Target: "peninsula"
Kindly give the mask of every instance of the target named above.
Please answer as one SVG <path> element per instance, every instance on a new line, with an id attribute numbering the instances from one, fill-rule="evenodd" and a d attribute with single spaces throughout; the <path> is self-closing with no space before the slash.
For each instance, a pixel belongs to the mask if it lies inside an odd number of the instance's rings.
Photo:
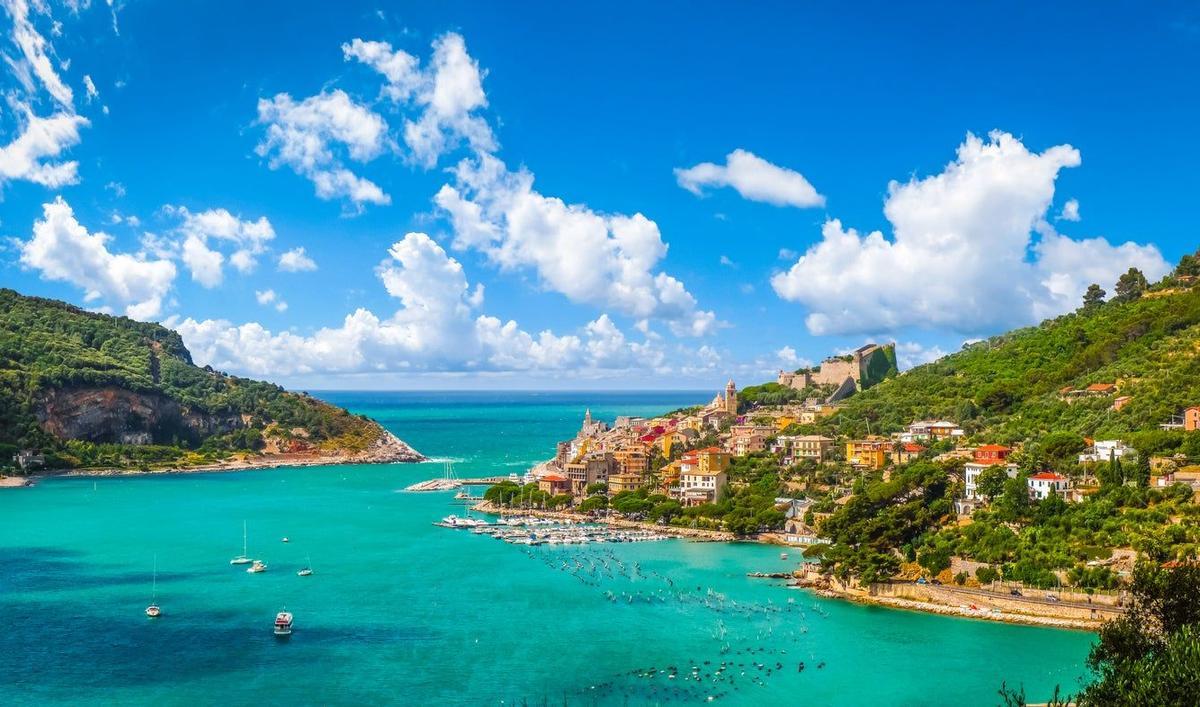
<path id="1" fill-rule="evenodd" d="M 0 290 L 0 473 L 5 485 L 17 485 L 41 473 L 101 474 L 240 469 L 295 465 L 421 461 L 424 457 L 375 422 L 302 393 L 289 392 L 276 385 L 228 375 L 207 366 L 197 367 L 177 333 L 159 325 L 88 312 L 59 301 L 24 296 L 7 289 Z"/>

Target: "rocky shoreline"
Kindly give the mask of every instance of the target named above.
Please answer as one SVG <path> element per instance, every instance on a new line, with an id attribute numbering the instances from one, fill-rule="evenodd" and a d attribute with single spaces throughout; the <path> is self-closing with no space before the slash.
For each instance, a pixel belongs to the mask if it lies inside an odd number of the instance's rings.
<path id="1" fill-rule="evenodd" d="M 9 477 L 9 479 L 20 479 L 23 483 L 6 484 L 0 483 L 0 487 L 7 486 L 18 487 L 32 484 L 40 477 L 58 476 L 81 477 L 100 477 L 258 470 L 291 467 L 361 464 L 410 463 L 425 461 L 425 457 L 390 432 L 384 430 L 384 434 L 367 449 L 359 452 L 341 453 L 303 452 L 253 455 L 206 464 L 187 466 L 177 465 L 151 469 L 110 468 L 106 469 L 75 469 L 51 472 L 25 477 Z"/>
<path id="2" fill-rule="evenodd" d="M 842 585 L 814 572 L 797 571 L 788 586 L 809 590 L 822 597 L 843 600 L 865 605 L 930 613 L 947 616 L 994 621 L 1017 624 L 1094 632 L 1104 623 L 1099 620 L 1031 613 L 1010 610 L 1002 611 L 981 607 L 972 609 L 970 605 L 957 605 L 890 596 L 878 596 L 860 589 Z M 983 600 L 977 604 L 987 604 Z"/>

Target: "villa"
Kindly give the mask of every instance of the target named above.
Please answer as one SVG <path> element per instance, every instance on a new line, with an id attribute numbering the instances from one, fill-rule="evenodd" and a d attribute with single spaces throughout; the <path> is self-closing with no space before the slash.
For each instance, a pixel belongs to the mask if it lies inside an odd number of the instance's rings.
<path id="1" fill-rule="evenodd" d="M 963 429 L 952 422 L 944 421 L 927 420 L 911 423 L 905 431 L 897 435 L 899 441 L 904 442 L 931 441 L 935 442 L 945 439 L 955 439 L 963 437 L 965 433 Z"/>
<path id="2" fill-rule="evenodd" d="M 1064 476 L 1051 472 L 1041 472 L 1031 475 L 1027 480 L 1031 500 L 1043 500 L 1049 496 L 1055 494 L 1066 497 L 1070 489 L 1070 481 Z"/>
<path id="3" fill-rule="evenodd" d="M 1018 465 L 1006 461 L 1011 452 L 1010 448 L 999 445 L 983 445 L 973 450 L 973 460 L 964 464 L 965 498 L 969 500 L 984 500 L 978 492 L 978 480 L 981 473 L 989 467 L 1003 465 L 1009 478 L 1016 478 L 1018 471 Z"/>
<path id="4" fill-rule="evenodd" d="M 1094 441 L 1094 445 L 1078 457 L 1080 463 L 1087 463 L 1108 462 L 1111 458 L 1122 459 L 1129 457 L 1136 457 L 1137 451 L 1127 446 L 1120 440 Z"/>

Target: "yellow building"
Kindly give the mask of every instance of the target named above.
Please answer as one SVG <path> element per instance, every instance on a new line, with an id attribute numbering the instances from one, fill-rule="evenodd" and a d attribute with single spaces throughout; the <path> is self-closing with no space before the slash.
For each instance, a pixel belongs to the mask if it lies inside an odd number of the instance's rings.
<path id="1" fill-rule="evenodd" d="M 870 436 L 861 440 L 852 440 L 847 442 L 846 461 L 856 468 L 881 469 L 887 465 L 892 447 L 892 443 L 889 439 L 877 436 Z"/>
<path id="2" fill-rule="evenodd" d="M 620 473 L 608 478 L 608 489 L 610 494 L 616 494 L 625 491 L 632 491 L 644 485 L 644 477 L 638 474 Z"/>
<path id="3" fill-rule="evenodd" d="M 710 447 L 696 452 L 697 458 L 697 466 L 699 470 L 705 473 L 725 472 L 731 464 L 731 455 L 717 447 Z"/>
<path id="4" fill-rule="evenodd" d="M 786 416 L 782 416 L 775 419 L 776 430 L 781 432 L 791 425 L 797 422 L 796 417 Z"/>

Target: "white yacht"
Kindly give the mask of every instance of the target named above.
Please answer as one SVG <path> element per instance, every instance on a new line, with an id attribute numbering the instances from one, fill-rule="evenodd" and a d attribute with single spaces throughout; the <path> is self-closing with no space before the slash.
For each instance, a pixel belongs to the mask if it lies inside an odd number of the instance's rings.
<path id="1" fill-rule="evenodd" d="M 254 561 L 247 556 L 247 534 L 246 523 L 244 520 L 243 525 L 243 550 L 242 554 L 230 560 L 230 565 L 241 565 L 250 564 Z"/>

